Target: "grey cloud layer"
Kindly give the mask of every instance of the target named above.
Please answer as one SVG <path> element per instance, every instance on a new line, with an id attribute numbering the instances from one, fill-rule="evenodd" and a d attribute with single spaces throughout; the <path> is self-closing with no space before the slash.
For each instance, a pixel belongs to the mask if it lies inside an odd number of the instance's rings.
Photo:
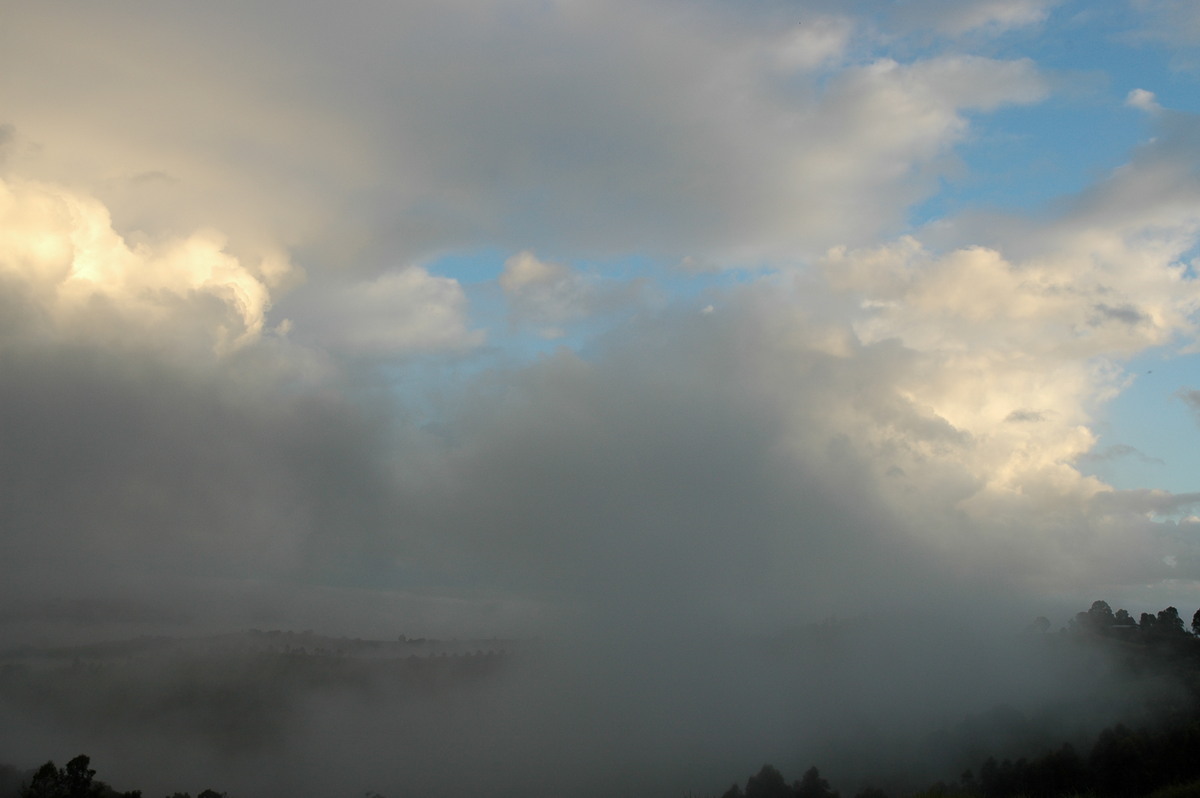
<path id="1" fill-rule="evenodd" d="M 208 591 L 229 622 L 248 624 L 277 610 L 271 585 L 367 589 L 441 596 L 443 609 L 425 608 L 424 621 L 440 616 L 453 628 L 477 628 L 491 618 L 529 630 L 548 618 L 607 629 L 637 620 L 654 628 L 771 628 L 821 617 L 936 602 L 970 584 L 976 597 L 1013 590 L 1089 588 L 1097 577 L 1118 590 L 1194 572 L 1200 564 L 1183 536 L 1194 522 L 1163 527 L 1145 520 L 1147 510 L 1170 514 L 1192 502 L 1111 493 L 1067 465 L 1089 442 L 1069 438 L 1070 419 L 1040 419 L 1022 425 L 957 418 L 958 427 L 912 392 L 912 374 L 957 385 L 956 362 L 888 340 L 837 350 L 799 298 L 749 287 L 714 313 L 675 313 L 612 337 L 606 349 L 587 362 L 567 352 L 531 366 L 481 377 L 464 399 L 442 408 L 442 429 L 427 432 L 366 397 L 382 386 L 311 377 L 271 363 L 281 352 L 249 351 L 221 364 L 182 369 L 141 350 L 103 354 L 88 346 L 55 344 L 9 349 L 5 357 L 6 585 L 27 607 L 52 606 L 64 592 L 134 602 L 178 582 L 154 603 L 164 612 L 175 605 L 174 622 L 205 620 L 194 596 Z M 996 456 L 1014 441 L 1025 447 L 1024 466 Z M 230 592 L 249 597 L 239 612 L 222 604 Z M 332 596 L 329 619 L 347 613 Z"/>
<path id="2" fill-rule="evenodd" d="M 204 12 L 171 3 L 124 17 L 94 8 L 60 12 L 16 8 L 4 49 L 27 77 L 15 85 L 5 112 L 26 144 L 18 161 L 30 175 L 81 182 L 111 207 L 119 229 L 186 232 L 211 224 L 233 236 L 235 249 L 279 242 L 322 264 L 393 267 L 436 248 L 483 243 L 613 253 L 635 250 L 675 254 L 794 255 L 837 243 L 859 243 L 900 223 L 903 206 L 927 193 L 966 124 L 960 111 L 1039 99 L 1046 91 L 1032 64 L 947 55 L 907 64 L 872 58 L 844 64 L 854 26 L 822 11 L 805 27 L 781 12 L 740 19 L 708 9 L 662 4 L 407 3 L 367 6 L 348 16 L 314 5 L 281 27 L 275 14 L 225 5 Z"/>
<path id="3" fill-rule="evenodd" d="M 1125 387 L 1128 358 L 1195 347 L 1200 296 L 1191 262 L 1200 230 L 1197 122 L 1144 89 L 1127 97 L 1155 135 L 1106 180 L 1031 215 L 974 214 L 909 228 L 905 218 L 957 168 L 955 149 L 1003 106 L 1044 101 L 1057 83 L 1032 61 L 1010 56 L 1065 4 L 1028 0 L 790 3 L 483 0 L 204 5 L 172 2 L 9 5 L 0 46 L 0 645 L 278 626 L 368 637 L 547 635 L 554 643 L 488 689 L 427 700 L 387 693 L 295 695 L 273 749 L 225 760 L 229 741 L 141 734 L 139 721 L 89 737 L 81 725 L 2 704 L 5 750 L 44 760 L 53 744 L 109 755 L 132 775 L 158 757 L 166 776 L 222 770 L 249 795 L 285 762 L 296 794 L 336 792 L 348 772 L 395 784 L 397 757 L 419 793 L 551 792 L 710 791 L 762 763 L 824 753 L 866 726 L 905 739 L 958 711 L 1065 694 L 1087 679 L 995 648 L 998 630 L 1102 597 L 1131 609 L 1193 608 L 1200 571 L 1200 495 L 1116 490 L 1084 470 L 1089 462 L 1138 456 L 1118 441 L 1095 451 L 1097 408 Z M 842 636 L 777 656 L 794 629 L 831 617 Z M 1150 1 L 1146 19 L 1176 19 L 1182 5 Z M 1189 384 L 1177 398 L 1200 415 L 1200 394 Z M 449 264 L 485 251 L 457 280 Z M 639 263 L 618 278 L 604 270 L 625 258 Z"/>
<path id="4" fill-rule="evenodd" d="M 101 595 L 141 573 L 180 574 L 193 584 L 391 591 L 463 615 L 539 618 L 657 607 L 661 619 L 778 622 L 868 606 L 882 595 L 911 591 L 915 602 L 989 573 L 996 588 L 1102 579 L 1128 588 L 1193 572 L 1184 503 L 1156 502 L 1172 525 L 1147 522 L 1144 497 L 1119 495 L 1075 466 L 1094 444 L 1091 407 L 1119 390 L 1121 357 L 1195 338 L 1196 289 L 1179 262 L 1197 236 L 1194 119 L 1154 109 L 1160 138 L 1051 220 L 957 219 L 893 239 L 912 203 L 928 194 L 970 128 L 966 114 L 1044 98 L 1049 86 L 1034 63 L 952 52 L 905 60 L 885 44 L 940 13 L 943 37 L 981 37 L 1046 20 L 1049 3 L 910 4 L 913 18 L 882 31 L 841 4 L 813 5 L 811 18 L 772 3 L 742 17 L 715 5 L 487 2 L 373 4 L 348 15 L 317 3 L 280 19 L 269 7 L 158 5 L 148 11 L 19 7 L 1 43 L 6 59 L 28 66 L 7 107 L 0 243 L 0 351 L 8 364 L 5 408 L 12 575 L 52 570 L 45 597 L 87 572 Z M 515 252 L 500 280 L 514 319 L 553 337 L 569 321 L 638 302 L 638 287 L 613 287 L 570 270 L 570 258 L 637 252 L 775 267 L 742 288 L 713 291 L 710 314 L 684 303 L 651 309 L 576 353 L 488 371 L 470 358 L 489 332 L 473 325 L 463 286 L 427 268 L 437 252 L 482 244 Z M 406 363 L 443 356 L 467 375 L 410 393 L 396 390 Z"/>

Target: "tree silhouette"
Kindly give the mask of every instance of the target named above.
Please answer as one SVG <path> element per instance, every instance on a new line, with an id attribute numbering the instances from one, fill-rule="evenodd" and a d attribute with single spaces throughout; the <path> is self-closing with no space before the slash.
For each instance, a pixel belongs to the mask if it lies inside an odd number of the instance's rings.
<path id="1" fill-rule="evenodd" d="M 28 784 L 24 785 L 20 792 L 20 798 L 57 798 L 63 794 L 59 770 L 52 761 L 48 761 L 37 770 Z"/>
<path id="2" fill-rule="evenodd" d="M 756 775 L 751 777 L 747 782 L 745 793 L 745 798 L 793 798 L 793 794 L 781 773 L 775 768 L 769 765 L 764 765 Z"/>
<path id="3" fill-rule="evenodd" d="M 1162 634 L 1172 635 L 1184 633 L 1184 623 L 1177 610 L 1174 606 L 1170 606 L 1158 612 L 1155 626 L 1157 631 Z"/>
<path id="4" fill-rule="evenodd" d="M 20 792 L 21 798 L 98 798 L 110 790 L 101 783 L 94 782 L 95 771 L 89 767 L 90 759 L 87 755 L 79 755 L 68 762 L 65 768 L 57 768 L 52 761 L 48 761 L 37 770 L 31 780 Z"/>
<path id="5" fill-rule="evenodd" d="M 829 782 L 820 776 L 817 767 L 813 766 L 803 775 L 802 779 L 795 784 L 795 798 L 839 798 L 839 793 L 830 789 Z"/>
<path id="6" fill-rule="evenodd" d="M 1115 622 L 1114 614 L 1109 604 L 1102 600 L 1096 600 L 1091 606 L 1086 615 L 1088 624 L 1093 630 L 1104 634 Z"/>

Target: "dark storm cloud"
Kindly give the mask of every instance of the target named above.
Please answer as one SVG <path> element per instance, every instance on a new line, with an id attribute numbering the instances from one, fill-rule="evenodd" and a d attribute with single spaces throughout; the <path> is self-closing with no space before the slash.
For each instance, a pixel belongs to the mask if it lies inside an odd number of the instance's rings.
<path id="1" fill-rule="evenodd" d="M 5 509 L 3 548 L 6 591 L 24 603 L 79 592 L 102 608 L 108 596 L 127 601 L 126 593 L 188 615 L 204 615 L 187 607 L 198 589 L 219 592 L 226 579 L 309 580 L 319 584 L 372 584 L 386 572 L 403 535 L 402 517 L 380 442 L 388 437 L 370 411 L 340 401 L 238 378 L 237 368 L 255 371 L 254 355 L 223 368 L 180 368 L 146 353 L 99 351 L 86 345 L 50 345 L 0 350 L 5 378 L 0 385 L 0 482 Z M 173 578 L 180 584 L 178 596 L 168 587 Z M 165 589 L 158 597 L 146 585 Z"/>
<path id="2" fill-rule="evenodd" d="M 528 587 L 635 623 L 696 624 L 718 620 L 767 624 L 797 614 L 805 618 L 871 602 L 874 593 L 850 596 L 835 585 L 898 580 L 912 557 L 898 552 L 893 519 L 871 501 L 858 479 L 844 479 L 857 470 L 853 454 L 833 441 L 811 461 L 796 461 L 782 450 L 788 417 L 759 393 L 765 388 L 737 366 L 720 321 L 703 318 L 674 330 L 651 326 L 637 340 L 666 339 L 636 352 L 625 350 L 592 364 L 564 352 L 516 376 L 496 401 L 469 408 L 459 427 L 470 432 L 451 457 L 441 518 L 455 531 L 446 538 L 468 541 L 462 560 L 483 576 L 505 570 L 512 588 Z M 790 398 L 802 406 L 829 402 L 829 362 L 816 355 L 798 370 L 811 372 L 812 384 Z M 895 569 L 889 576 L 879 572 L 883 560 Z"/>
<path id="3" fill-rule="evenodd" d="M 185 366 L 145 351 L 60 343 L 10 345 L 3 350 L 3 499 L 13 510 L 5 538 L 6 639 L 198 629 L 226 626 L 370 626 L 377 637 L 441 619 L 442 629 L 513 621 L 553 634 L 495 681 L 425 694 L 372 682 L 290 687 L 249 659 L 182 660 L 96 673 L 47 704 L 19 692 L 0 708 L 20 736 L 0 739 L 16 756 L 35 759 L 54 746 L 81 746 L 129 785 L 173 788 L 219 774 L 221 789 L 262 792 L 266 768 L 295 795 L 329 794 L 356 778 L 355 789 L 413 789 L 432 796 L 482 792 L 657 793 L 726 783 L 769 758 L 793 770 L 809 757 L 838 773 L 862 775 L 845 753 L 867 726 L 878 742 L 936 729 L 960 711 L 1061 693 L 1058 677 L 969 630 L 1025 611 L 1002 598 L 1012 584 L 979 578 L 993 561 L 950 556 L 882 499 L 864 433 L 871 418 L 949 447 L 969 444 L 894 396 L 912 354 L 889 342 L 837 355 L 815 346 L 791 303 L 772 289 L 745 289 L 713 313 L 676 310 L 609 337 L 586 359 L 565 351 L 528 366 L 480 374 L 465 396 L 440 409 L 447 436 L 424 436 L 371 376 L 342 369 L 317 380 L 298 367 L 307 361 L 281 341 Z M 832 617 L 825 637 L 792 639 L 780 632 Z M 220 687 L 202 711 L 188 702 L 199 684 Z M 421 613 L 397 597 L 420 587 L 430 599 Z M 859 417 L 835 423 L 851 395 Z"/>
<path id="4" fill-rule="evenodd" d="M 860 611 L 893 594 L 919 605 L 945 588 L 911 518 L 899 515 L 880 493 L 885 466 L 854 425 L 879 422 L 958 447 L 968 444 L 894 398 L 906 354 L 885 343 L 842 358 L 807 346 L 782 346 L 775 335 L 798 337 L 787 303 L 750 290 L 721 313 L 672 313 L 610 338 L 589 360 L 564 351 L 530 366 L 481 374 L 467 393 L 438 410 L 446 437 L 423 433 L 403 408 L 381 398 L 379 378 L 344 370 L 307 382 L 286 343 L 263 344 L 223 358 L 182 366 L 140 349 L 100 350 L 86 344 L 46 343 L 5 347 L 1 468 L 7 513 L 3 544 L 10 591 L 34 596 L 156 601 L 156 591 L 177 578 L 181 595 L 161 597 L 162 606 L 186 608 L 198 590 L 222 607 L 255 593 L 242 582 L 262 583 L 260 600 L 291 585 L 426 592 L 450 602 L 461 596 L 465 616 L 493 602 L 555 609 L 563 621 L 609 624 L 625 617 L 659 630 L 718 624 L 764 628 Z M 830 426 L 852 392 L 861 421 Z M 967 485 L 957 476 L 935 490 L 961 491 Z M 904 468 L 922 480 L 921 465 Z"/>

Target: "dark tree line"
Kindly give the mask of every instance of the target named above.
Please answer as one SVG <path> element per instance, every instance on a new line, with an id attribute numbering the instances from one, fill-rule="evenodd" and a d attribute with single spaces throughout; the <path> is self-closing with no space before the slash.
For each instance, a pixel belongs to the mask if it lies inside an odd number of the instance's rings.
<path id="1" fill-rule="evenodd" d="M 936 784 L 924 793 L 931 796 L 995 798 L 1062 798 L 1066 796 L 1095 796 L 1099 798 L 1131 798 L 1148 795 L 1164 787 L 1191 784 L 1200 780 L 1200 718 L 1187 723 L 1177 723 L 1164 728 L 1135 730 L 1119 724 L 1102 731 L 1086 754 L 1081 755 L 1069 744 L 1032 758 L 997 761 L 993 757 L 984 762 L 976 779 L 969 771 L 956 784 Z"/>
<path id="2" fill-rule="evenodd" d="M 1147 637 L 1184 640 L 1191 636 L 1200 635 L 1200 608 L 1192 617 L 1189 634 L 1176 607 L 1170 606 L 1154 614 L 1143 612 L 1136 622 L 1124 608 L 1113 611 L 1107 602 L 1098 599 L 1087 611 L 1078 612 L 1072 620 L 1071 627 L 1073 631 L 1085 631 L 1108 636 Z"/>
<path id="3" fill-rule="evenodd" d="M 96 771 L 90 768 L 90 758 L 84 754 L 71 759 L 63 768 L 56 767 L 52 761 L 48 761 L 34 772 L 32 776 L 21 788 L 19 794 L 20 798 L 141 798 L 141 791 L 118 792 L 102 781 L 95 780 Z"/>
<path id="4" fill-rule="evenodd" d="M 789 786 L 780 771 L 770 765 L 764 765 L 757 774 L 749 778 L 744 791 L 736 784 L 732 785 L 721 798 L 840 798 L 839 793 L 830 789 L 829 782 L 821 777 L 816 767 L 810 768 L 801 779 Z"/>
<path id="5" fill-rule="evenodd" d="M 14 791 L 6 790 L 0 793 L 4 796 L 14 795 L 18 798 L 142 798 L 142 790 L 119 791 L 102 781 L 95 779 L 96 771 L 90 767 L 90 758 L 85 755 L 79 755 L 69 761 L 65 767 L 57 767 L 53 761 L 48 761 L 26 778 L 20 780 L 20 786 Z M 226 798 L 225 794 L 206 788 L 196 798 Z M 167 798 L 192 798 L 189 793 L 176 792 Z M 13 775 L 12 768 L 6 768 L 6 775 Z M 6 784 L 16 779 L 4 778 Z"/>

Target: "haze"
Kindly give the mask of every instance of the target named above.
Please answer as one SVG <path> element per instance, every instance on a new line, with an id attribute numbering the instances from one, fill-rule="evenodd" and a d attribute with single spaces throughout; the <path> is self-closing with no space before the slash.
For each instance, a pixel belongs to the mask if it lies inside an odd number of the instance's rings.
<path id="1" fill-rule="evenodd" d="M 585 786 L 580 794 L 714 794 L 768 762 L 860 775 L 847 751 L 1009 703 L 1061 696 L 1080 671 L 1011 643 L 1036 615 L 1064 620 L 1099 597 L 1134 611 L 1200 607 L 1196 504 L 1200 197 L 1200 10 L 1184 0 L 1007 0 L 717 3 L 668 0 L 400 0 L 395 2 L 0 4 L 0 648 L 63 646 L 157 635 L 186 639 L 262 628 L 395 641 L 399 635 L 520 641 L 494 680 L 432 705 L 299 694 L 260 747 L 231 758 L 211 739 L 183 753 L 159 717 L 88 733 L 27 703 L 1 705 L 0 757 L 24 767 L 86 751 L 117 786 L 199 791 L 171 773 L 250 795 L 264 766 L 287 771 L 293 795 L 409 788 L 444 794 Z M 861 630 L 822 644 L 810 634 L 821 622 Z M 161 661 L 144 679 L 176 679 Z"/>

